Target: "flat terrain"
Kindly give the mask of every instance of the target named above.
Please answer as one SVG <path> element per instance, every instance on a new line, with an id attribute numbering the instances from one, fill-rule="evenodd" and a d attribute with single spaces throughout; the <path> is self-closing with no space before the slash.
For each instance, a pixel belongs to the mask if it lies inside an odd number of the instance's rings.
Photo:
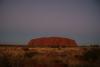
<path id="1" fill-rule="evenodd" d="M 61 47 L 57 48 L 43 47 L 30 47 L 24 46 L 26 47 L 20 46 L 0 46 L 0 67 L 100 67 L 100 63 L 99 65 L 100 59 L 100 48 L 98 47 L 71 47 L 59 48 Z"/>

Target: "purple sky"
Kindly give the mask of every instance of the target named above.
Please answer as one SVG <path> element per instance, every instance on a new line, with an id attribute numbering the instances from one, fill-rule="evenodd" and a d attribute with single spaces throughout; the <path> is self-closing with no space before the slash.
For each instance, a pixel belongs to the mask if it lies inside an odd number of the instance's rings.
<path id="1" fill-rule="evenodd" d="M 36 37 L 53 36 L 61 36 L 71 38 L 76 40 L 79 44 L 88 43 L 100 43 L 100 23 L 100 1 L 98 0 L 0 0 L 0 36 L 0 43 L 10 43 L 25 44 L 31 39 Z"/>

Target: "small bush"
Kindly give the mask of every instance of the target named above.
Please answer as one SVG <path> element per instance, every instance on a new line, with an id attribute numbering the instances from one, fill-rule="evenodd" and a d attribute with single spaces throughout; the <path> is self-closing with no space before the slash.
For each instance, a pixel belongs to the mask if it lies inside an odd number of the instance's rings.
<path id="1" fill-rule="evenodd" d="M 86 52 L 83 56 L 84 60 L 91 62 L 93 62 L 97 61 L 100 57 L 100 49 L 98 48 L 92 48 Z"/>

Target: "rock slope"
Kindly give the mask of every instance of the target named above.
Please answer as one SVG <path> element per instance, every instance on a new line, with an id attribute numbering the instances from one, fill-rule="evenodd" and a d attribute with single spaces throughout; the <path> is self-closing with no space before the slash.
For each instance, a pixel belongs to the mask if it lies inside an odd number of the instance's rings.
<path id="1" fill-rule="evenodd" d="M 59 47 L 57 46 L 62 47 L 73 47 L 77 46 L 77 43 L 75 42 L 76 41 L 68 38 L 58 37 L 44 37 L 42 38 L 38 38 L 30 40 L 28 44 L 30 46 L 35 46 L 42 47 L 40 46 L 45 47 Z"/>

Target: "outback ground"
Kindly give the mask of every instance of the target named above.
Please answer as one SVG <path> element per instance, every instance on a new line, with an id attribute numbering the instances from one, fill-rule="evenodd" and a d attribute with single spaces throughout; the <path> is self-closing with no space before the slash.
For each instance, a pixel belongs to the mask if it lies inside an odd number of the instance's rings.
<path id="1" fill-rule="evenodd" d="M 58 48 L 46 47 L 31 47 L 15 46 L 0 46 L 0 67 L 100 67 L 100 47 L 67 47 L 63 48 L 57 47 Z"/>

